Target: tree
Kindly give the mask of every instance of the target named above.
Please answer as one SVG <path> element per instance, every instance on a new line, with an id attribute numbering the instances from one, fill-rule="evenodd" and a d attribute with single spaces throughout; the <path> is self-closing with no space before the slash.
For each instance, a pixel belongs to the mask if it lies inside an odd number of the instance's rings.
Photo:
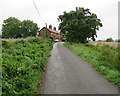
<path id="1" fill-rule="evenodd" d="M 14 17 L 11 17 L 3 21 L 2 30 L 2 37 L 5 38 L 14 38 L 14 36 L 19 34 L 20 32 L 20 27 L 21 23 L 18 19 Z"/>
<path id="2" fill-rule="evenodd" d="M 115 41 L 111 38 L 107 38 L 106 41 L 107 42 L 113 42 Z"/>
<path id="3" fill-rule="evenodd" d="M 21 22 L 21 21 L 14 17 L 11 17 L 5 20 L 4 21 L 2 27 L 2 38 L 10 38 L 25 37 L 32 36 L 36 36 L 39 28 L 38 28 L 37 24 L 30 20 L 25 20 Z"/>
<path id="4" fill-rule="evenodd" d="M 116 39 L 115 42 L 120 42 L 120 39 Z"/>
<path id="5" fill-rule="evenodd" d="M 97 18 L 96 14 L 92 13 L 90 13 L 89 9 L 79 8 L 77 6 L 75 11 L 71 11 L 67 13 L 68 12 L 64 12 L 64 14 L 59 16 L 58 21 L 60 22 L 59 26 L 59 30 L 61 30 L 61 33 L 65 34 L 67 41 L 72 42 L 77 42 L 86 43 L 87 39 L 91 38 L 94 42 L 95 40 L 95 36 L 97 37 L 96 31 L 100 29 L 98 28 L 103 26 L 102 25 L 101 20 Z"/>
<path id="6" fill-rule="evenodd" d="M 21 22 L 21 32 L 23 35 L 23 37 L 34 36 L 36 36 L 39 28 L 38 28 L 37 24 L 30 20 L 23 20 L 25 21 Z"/>
<path id="7" fill-rule="evenodd" d="M 98 42 L 104 42 L 102 40 L 98 40 Z"/>

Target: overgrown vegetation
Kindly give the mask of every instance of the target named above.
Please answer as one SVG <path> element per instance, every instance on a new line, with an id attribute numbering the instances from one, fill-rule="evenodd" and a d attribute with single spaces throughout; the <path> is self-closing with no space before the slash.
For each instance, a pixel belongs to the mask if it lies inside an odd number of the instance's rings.
<path id="1" fill-rule="evenodd" d="M 117 48 L 111 47 L 107 45 L 99 46 L 100 45 L 95 46 L 87 43 L 88 44 L 74 43 L 69 43 L 67 42 L 63 44 L 65 45 L 65 46 L 69 48 L 79 56 L 80 56 L 84 58 L 92 64 L 92 65 L 95 69 L 96 70 L 100 73 L 104 75 L 105 75 L 106 78 L 111 81 L 115 84 L 119 86 L 120 88 L 120 62 L 119 64 L 120 60 L 120 56 L 117 55 L 119 55 L 118 53 L 120 52 L 120 48 L 118 46 Z"/>
<path id="2" fill-rule="evenodd" d="M 6 40 L 6 39 L 2 41 L 2 46 L 3 44 L 2 51 L 2 90 L 3 94 L 35 94 L 37 91 L 38 84 L 43 72 L 44 72 L 44 69 L 46 62 L 47 64 L 48 56 L 50 56 L 50 51 L 52 47 L 52 43 L 51 40 L 47 40 L 43 38 L 37 37 L 39 38 L 31 37 L 30 37 L 26 39 L 10 40 Z"/>

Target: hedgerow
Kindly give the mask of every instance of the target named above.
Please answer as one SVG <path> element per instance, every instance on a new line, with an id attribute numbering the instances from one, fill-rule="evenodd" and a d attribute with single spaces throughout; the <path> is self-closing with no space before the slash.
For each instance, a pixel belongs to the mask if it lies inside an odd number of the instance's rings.
<path id="1" fill-rule="evenodd" d="M 52 41 L 44 39 L 39 37 L 35 38 L 30 37 L 26 39 L 12 40 L 3 40 L 2 43 L 3 47 L 2 45 L 2 94 L 37 94 L 38 84 L 41 78 L 42 74 L 44 71 L 45 64 L 47 63 L 48 57 L 49 55 L 50 57 L 50 50 L 52 47 Z"/>

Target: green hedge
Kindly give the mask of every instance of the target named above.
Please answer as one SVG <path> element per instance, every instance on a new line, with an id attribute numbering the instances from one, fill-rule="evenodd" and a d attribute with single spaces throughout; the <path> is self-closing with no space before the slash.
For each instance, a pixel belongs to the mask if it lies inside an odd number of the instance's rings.
<path id="1" fill-rule="evenodd" d="M 12 40 L 3 40 L 2 43 L 3 44 L 2 51 L 2 94 L 35 94 L 37 93 L 38 85 L 39 82 L 43 72 L 44 72 L 44 69 L 46 62 L 47 64 L 48 56 L 50 56 L 50 51 L 52 47 L 52 43 L 51 40 L 47 40 L 47 41 L 43 38 L 38 37 L 36 38 L 35 38 L 30 37 L 26 39 Z"/>

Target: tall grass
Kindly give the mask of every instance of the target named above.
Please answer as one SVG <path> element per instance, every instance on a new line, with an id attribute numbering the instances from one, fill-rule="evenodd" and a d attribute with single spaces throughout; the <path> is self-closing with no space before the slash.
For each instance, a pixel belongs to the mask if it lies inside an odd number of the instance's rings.
<path id="1" fill-rule="evenodd" d="M 118 54 L 120 52 L 120 48 L 118 47 L 116 48 L 105 45 L 101 46 L 98 45 L 96 46 L 89 44 L 84 44 L 78 43 L 80 44 L 71 43 L 71 44 L 67 42 L 63 44 L 65 45 L 65 46 L 69 48 L 73 51 L 78 55 L 84 58 L 92 64 L 92 65 L 95 69 L 96 70 L 100 73 L 104 75 L 108 80 L 112 81 L 112 82 L 120 87 L 120 62 L 119 64 L 120 60 Z"/>
<path id="2" fill-rule="evenodd" d="M 2 48 L 2 90 L 3 94 L 36 94 L 37 92 L 39 80 L 41 79 L 42 74 L 44 71 L 44 67 L 48 59 L 48 56 L 50 56 L 50 50 L 52 47 L 52 43 L 49 39 L 47 42 L 44 38 L 36 38 L 30 37 L 25 39 L 11 40 L 3 40 L 2 43 L 3 47 Z"/>

